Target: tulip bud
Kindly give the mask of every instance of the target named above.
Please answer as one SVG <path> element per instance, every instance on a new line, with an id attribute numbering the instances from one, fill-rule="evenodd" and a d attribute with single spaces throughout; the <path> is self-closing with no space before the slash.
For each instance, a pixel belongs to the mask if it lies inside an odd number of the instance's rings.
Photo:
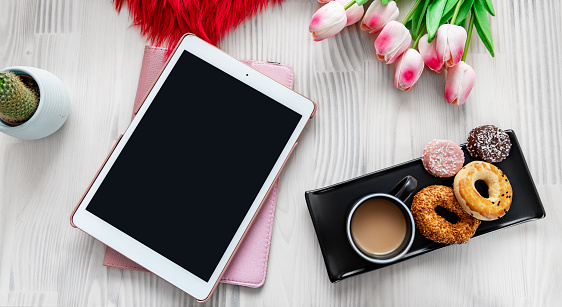
<path id="1" fill-rule="evenodd" d="M 346 14 L 347 20 L 346 26 L 352 25 L 360 20 L 364 13 L 364 7 L 361 5 L 356 4 L 358 3 L 354 3 L 353 5 L 346 10 Z M 319 0 L 320 3 L 327 3 L 332 1 L 336 1 L 343 5 L 344 7 L 352 0 Z"/>
<path id="2" fill-rule="evenodd" d="M 436 50 L 438 56 L 448 68 L 456 65 L 461 61 L 464 51 L 465 44 L 467 37 L 466 30 L 460 26 L 448 24 L 444 24 L 439 27 L 436 38 Z"/>
<path id="3" fill-rule="evenodd" d="M 431 43 L 428 43 L 428 34 L 425 34 L 420 40 L 418 46 L 419 52 L 424 62 L 430 69 L 439 73 L 443 67 L 443 58 L 438 56 L 436 48 L 436 42 L 435 38 Z"/>
<path id="4" fill-rule="evenodd" d="M 319 9 L 313 16 L 308 30 L 313 34 L 314 41 L 320 41 L 329 37 L 333 36 L 341 31 L 345 27 L 347 22 L 346 11 L 343 5 L 336 1 L 331 1 Z"/>
<path id="5" fill-rule="evenodd" d="M 408 91 L 417 81 L 421 75 L 423 71 L 424 67 L 424 63 L 421 56 L 417 50 L 409 48 L 406 52 L 405 51 L 402 55 L 397 61 L 395 74 L 394 79 L 394 83 L 395 87 L 399 89 L 404 91 Z"/>
<path id="6" fill-rule="evenodd" d="M 397 60 L 399 56 L 409 48 L 412 41 L 409 30 L 401 23 L 396 21 L 390 21 L 383 29 L 375 41 L 375 47 L 378 58 L 384 61 L 388 64 L 390 64 Z"/>
<path id="7" fill-rule="evenodd" d="M 460 105 L 464 104 L 468 96 L 474 85 L 475 81 L 475 73 L 471 66 L 470 66 L 463 61 L 461 61 L 456 65 L 448 69 L 447 74 L 445 88 L 445 93 L 446 99 L 448 103 L 461 106 Z"/>
<path id="8" fill-rule="evenodd" d="M 346 26 L 348 26 L 354 24 L 360 20 L 361 20 L 365 11 L 363 5 L 359 5 L 356 3 L 349 7 L 346 11 L 347 21 Z M 336 0 L 340 3 L 345 6 L 346 5 L 351 1 L 349 0 Z"/>
<path id="9" fill-rule="evenodd" d="M 371 33 L 377 33 L 381 31 L 388 22 L 397 20 L 399 14 L 399 10 L 395 2 L 396 1 L 389 1 L 389 3 L 385 5 L 379 0 L 375 0 L 377 1 L 372 2 L 367 11 L 362 21 L 361 28 L 362 30 L 367 31 Z"/>

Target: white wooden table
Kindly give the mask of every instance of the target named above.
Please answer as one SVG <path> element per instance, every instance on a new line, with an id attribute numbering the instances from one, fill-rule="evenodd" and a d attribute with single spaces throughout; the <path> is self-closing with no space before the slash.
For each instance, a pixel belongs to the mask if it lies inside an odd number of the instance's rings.
<path id="1" fill-rule="evenodd" d="M 282 175 L 266 284 L 258 290 L 221 284 L 207 305 L 230 306 L 360 306 L 551 306 L 559 304 L 558 297 L 562 291 L 562 170 L 562 84 L 561 80 L 562 18 L 560 1 L 495 0 L 497 17 L 490 19 L 497 56 L 492 59 L 478 38 L 473 39 L 467 62 L 474 67 L 478 80 L 466 104 L 459 109 L 444 102 L 444 76 L 426 72 L 413 90 L 405 94 L 392 86 L 393 69 L 373 57 L 373 37 L 353 26 L 335 37 L 316 44 L 308 33 L 308 22 L 319 4 L 312 0 L 285 0 L 282 5 L 271 6 L 230 33 L 219 46 L 237 58 L 282 62 L 295 68 L 295 90 L 319 103 L 319 109 Z M 152 274 L 102 267 L 104 245 L 69 225 L 69 215 L 115 140 L 129 123 L 145 41 L 131 25 L 126 11 L 117 15 L 110 0 L 2 0 L 0 10 L 0 67 L 27 65 L 47 69 L 63 80 L 72 95 L 72 111 L 67 123 L 55 135 L 36 141 L 24 141 L 0 134 L 0 306 L 171 306 L 198 305 L 189 296 Z M 546 219 L 530 222 L 471 240 L 468 244 L 448 247 L 380 270 L 353 277 L 336 284 L 330 283 L 303 195 L 304 191 L 335 183 L 421 156 L 422 147 L 433 138 L 447 138 L 462 144 L 471 128 L 481 124 L 491 124 L 515 130 L 547 213 Z M 410 6 L 412 1 L 401 0 L 399 7 Z"/>

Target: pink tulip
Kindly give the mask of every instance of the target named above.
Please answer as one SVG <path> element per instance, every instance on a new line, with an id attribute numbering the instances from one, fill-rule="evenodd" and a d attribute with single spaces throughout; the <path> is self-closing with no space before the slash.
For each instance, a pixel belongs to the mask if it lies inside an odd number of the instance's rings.
<path id="1" fill-rule="evenodd" d="M 394 79 L 394 83 L 395 87 L 399 89 L 404 91 L 408 91 L 417 81 L 421 75 L 423 71 L 424 67 L 424 63 L 420 54 L 417 50 L 409 48 L 397 61 L 396 68 Z"/>
<path id="2" fill-rule="evenodd" d="M 377 0 L 371 3 L 362 21 L 361 28 L 362 30 L 367 31 L 367 30 L 371 33 L 376 33 L 380 32 L 387 23 L 391 21 L 396 21 L 398 17 L 399 13 L 399 9 L 394 1 L 390 1 L 385 6 L 382 2 Z"/>
<path id="3" fill-rule="evenodd" d="M 359 5 L 356 3 L 346 10 L 347 21 L 346 26 L 348 26 L 354 24 L 360 20 L 361 20 L 365 11 L 363 5 Z M 350 0 L 336 0 L 344 6 L 350 2 Z"/>
<path id="4" fill-rule="evenodd" d="M 346 14 L 347 20 L 346 26 L 352 25 L 360 20 L 364 13 L 364 7 L 356 3 L 346 10 Z M 343 5 L 344 7 L 352 0 L 319 0 L 320 3 L 327 3 L 332 1 L 336 1 Z"/>
<path id="5" fill-rule="evenodd" d="M 446 99 L 448 103 L 461 106 L 460 105 L 464 104 L 468 96 L 474 85 L 475 81 L 475 73 L 471 66 L 470 66 L 463 61 L 460 61 L 457 65 L 447 70 L 447 74 L 445 88 L 445 93 Z"/>
<path id="6" fill-rule="evenodd" d="M 436 38 L 436 47 L 437 55 L 447 67 L 452 67 L 456 65 L 460 62 L 463 55 L 467 35 L 466 31 L 463 27 L 449 24 L 444 24 L 439 27 Z"/>
<path id="7" fill-rule="evenodd" d="M 346 11 L 343 5 L 336 1 L 331 1 L 320 8 L 313 16 L 308 30 L 313 34 L 314 41 L 320 41 L 329 37 L 333 36 L 341 31 L 345 27 L 347 22 Z"/>
<path id="8" fill-rule="evenodd" d="M 384 61 L 388 64 L 390 64 L 397 60 L 399 56 L 409 48 L 412 41 L 409 30 L 401 23 L 396 21 L 390 21 L 383 29 L 375 41 L 375 47 L 378 58 Z"/>
<path id="9" fill-rule="evenodd" d="M 441 72 L 443 67 L 444 61 L 443 63 L 443 58 L 438 56 L 436 46 L 436 42 L 435 38 L 431 43 L 428 43 L 428 36 L 426 33 L 420 40 L 418 46 L 419 52 L 425 64 L 432 70 L 437 72 Z"/>

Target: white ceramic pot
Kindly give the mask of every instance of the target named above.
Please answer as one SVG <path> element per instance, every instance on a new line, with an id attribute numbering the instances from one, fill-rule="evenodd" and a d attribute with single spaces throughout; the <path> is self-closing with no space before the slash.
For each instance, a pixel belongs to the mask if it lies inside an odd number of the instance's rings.
<path id="1" fill-rule="evenodd" d="M 10 71 L 17 75 L 27 75 L 33 78 L 39 87 L 40 97 L 37 109 L 33 116 L 24 123 L 16 126 L 10 126 L 0 121 L 0 132 L 22 139 L 31 140 L 45 137 L 55 132 L 64 124 L 68 117 L 70 110 L 70 96 L 62 81 L 50 72 L 35 67 L 18 66 L 5 68 L 0 71 Z"/>

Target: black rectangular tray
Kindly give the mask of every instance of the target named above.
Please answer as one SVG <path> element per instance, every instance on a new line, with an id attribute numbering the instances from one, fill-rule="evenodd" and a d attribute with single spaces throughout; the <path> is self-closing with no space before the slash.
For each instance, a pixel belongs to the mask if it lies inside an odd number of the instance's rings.
<path id="1" fill-rule="evenodd" d="M 337 282 L 348 277 L 374 270 L 447 246 L 427 239 L 416 230 L 414 242 L 408 253 L 399 261 L 389 264 L 375 264 L 364 260 L 356 254 L 349 244 L 346 235 L 346 214 L 352 204 L 360 198 L 368 194 L 380 192 L 389 192 L 403 177 L 410 175 L 416 178 L 418 183 L 415 193 L 430 185 L 443 185 L 452 187 L 454 177 L 448 178 L 437 178 L 432 176 L 424 168 L 420 158 L 320 189 L 304 192 L 307 204 L 318 239 L 325 263 L 330 281 Z M 515 134 L 512 130 L 505 130 L 511 139 L 512 145 L 510 155 L 500 163 L 493 163 L 504 172 L 509 179 L 513 189 L 513 201 L 510 209 L 506 215 L 498 220 L 481 223 L 474 236 L 475 237 L 510 226 L 545 217 L 545 212 Z M 467 152 L 464 143 L 461 147 L 465 154 L 465 164 L 475 160 Z M 406 205 L 411 207 L 412 197 L 406 201 Z"/>

